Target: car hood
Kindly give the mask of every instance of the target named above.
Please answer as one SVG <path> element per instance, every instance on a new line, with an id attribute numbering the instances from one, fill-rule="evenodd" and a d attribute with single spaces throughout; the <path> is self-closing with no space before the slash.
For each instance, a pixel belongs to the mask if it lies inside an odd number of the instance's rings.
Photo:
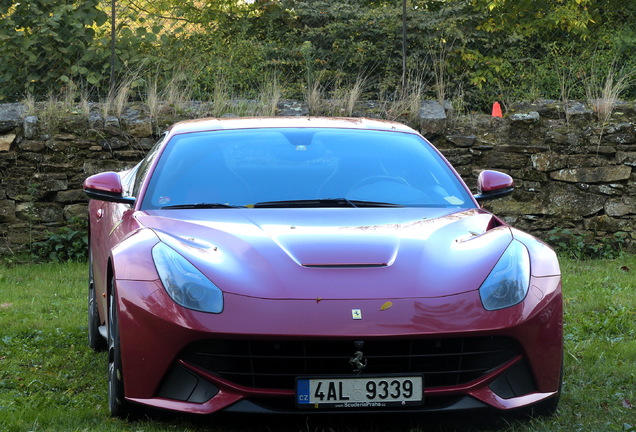
<path id="1" fill-rule="evenodd" d="M 184 256 L 226 293 L 263 298 L 290 299 L 382 299 L 442 297 L 478 289 L 512 239 L 510 228 L 494 222 L 493 216 L 481 210 L 391 208 L 375 209 L 234 209 L 149 211 L 138 215 L 139 223 L 154 231 L 160 239 Z"/>

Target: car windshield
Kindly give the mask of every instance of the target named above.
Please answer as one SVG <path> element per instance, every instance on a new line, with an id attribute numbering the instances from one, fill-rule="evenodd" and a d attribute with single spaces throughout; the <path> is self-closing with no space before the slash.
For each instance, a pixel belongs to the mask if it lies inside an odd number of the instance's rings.
<path id="1" fill-rule="evenodd" d="M 474 203 L 463 185 L 431 146 L 415 134 L 389 131 L 313 128 L 267 128 L 213 131 L 176 135 L 167 144 L 149 183 L 141 208 L 148 209 L 267 207 L 348 207 L 473 207 Z"/>

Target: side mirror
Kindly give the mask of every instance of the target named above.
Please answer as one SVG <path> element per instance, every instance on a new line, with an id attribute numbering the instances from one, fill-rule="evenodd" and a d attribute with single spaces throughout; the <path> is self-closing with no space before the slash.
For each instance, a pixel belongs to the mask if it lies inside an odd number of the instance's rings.
<path id="1" fill-rule="evenodd" d="M 506 174 L 497 171 L 485 170 L 480 173 L 477 180 L 477 185 L 479 193 L 473 196 L 478 202 L 500 198 L 511 194 L 514 189 L 514 181 L 512 177 Z"/>
<path id="2" fill-rule="evenodd" d="M 135 201 L 135 197 L 124 197 L 121 180 L 118 174 L 114 172 L 104 172 L 89 177 L 84 181 L 83 188 L 85 194 L 91 199 L 119 203 L 134 205 Z"/>

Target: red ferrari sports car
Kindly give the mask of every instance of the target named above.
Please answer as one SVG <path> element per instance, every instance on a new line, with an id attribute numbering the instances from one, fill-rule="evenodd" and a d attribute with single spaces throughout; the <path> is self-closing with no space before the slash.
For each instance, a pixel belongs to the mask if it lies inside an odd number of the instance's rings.
<path id="1" fill-rule="evenodd" d="M 89 198 L 89 248 L 88 330 L 90 347 L 108 351 L 108 397 L 111 414 L 124 417 L 140 405 L 201 415 L 219 411 L 264 413 L 423 412 L 492 408 L 505 411 L 528 406 L 544 414 L 556 410 L 562 378 L 562 300 L 560 270 L 555 253 L 544 243 L 511 227 L 479 206 L 480 201 L 508 195 L 514 188 L 511 176 L 493 171 L 482 171 L 477 181 L 479 190 L 474 196 L 444 157 L 417 132 L 399 123 L 362 119 L 301 118 L 206 119 L 176 123 L 137 166 L 123 173 L 106 172 L 86 178 L 84 189 Z"/>

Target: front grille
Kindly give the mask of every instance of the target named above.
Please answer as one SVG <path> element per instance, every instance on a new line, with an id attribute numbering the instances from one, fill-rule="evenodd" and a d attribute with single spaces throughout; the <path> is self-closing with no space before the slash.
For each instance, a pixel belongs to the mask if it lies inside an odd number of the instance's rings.
<path id="1" fill-rule="evenodd" d="M 232 382 L 249 387 L 273 389 L 294 389 L 296 376 L 308 376 L 315 377 L 341 375 L 356 375 L 349 361 L 359 349 L 363 352 L 366 363 L 363 374 L 424 374 L 425 386 L 429 388 L 464 384 L 478 378 L 515 357 L 519 351 L 516 344 L 512 339 L 500 337 L 476 337 L 470 338 L 399 340 L 366 340 L 360 349 L 360 342 L 337 340 L 211 340 L 198 342 L 189 346 L 180 357 L 185 361 L 215 374 Z"/>

